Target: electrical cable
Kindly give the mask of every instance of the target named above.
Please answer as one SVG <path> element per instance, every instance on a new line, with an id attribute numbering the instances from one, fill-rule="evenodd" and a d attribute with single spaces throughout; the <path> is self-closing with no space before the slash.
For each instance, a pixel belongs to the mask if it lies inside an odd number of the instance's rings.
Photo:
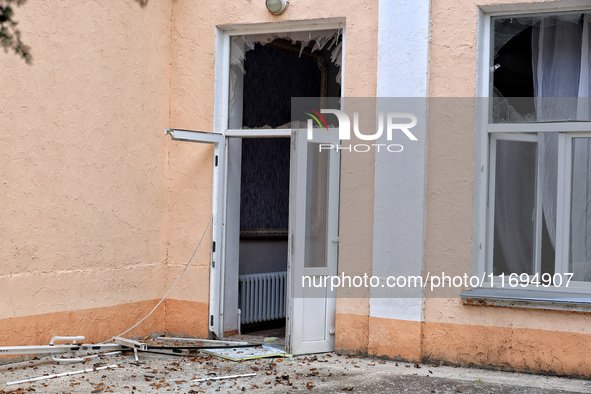
<path id="1" fill-rule="evenodd" d="M 149 317 L 152 315 L 152 314 L 161 304 L 167 297 L 177 284 L 180 280 L 188 268 L 191 263 L 203 240 L 213 220 L 213 214 L 205 229 L 197 246 L 182 272 L 173 285 L 156 305 L 149 313 L 130 328 L 118 335 L 114 336 L 110 339 L 100 343 L 105 343 L 112 340 L 117 337 L 120 337 L 126 334 L 135 328 Z"/>

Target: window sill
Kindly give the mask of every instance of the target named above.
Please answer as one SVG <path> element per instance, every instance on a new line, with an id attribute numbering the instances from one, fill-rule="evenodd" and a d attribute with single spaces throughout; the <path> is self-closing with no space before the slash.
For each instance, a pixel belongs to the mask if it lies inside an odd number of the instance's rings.
<path id="1" fill-rule="evenodd" d="M 521 308 L 568 311 L 591 312 L 591 295 L 587 294 L 576 293 L 556 292 L 545 290 L 505 289 L 479 288 L 477 289 L 465 290 L 459 293 L 464 305 L 491 306 Z"/>

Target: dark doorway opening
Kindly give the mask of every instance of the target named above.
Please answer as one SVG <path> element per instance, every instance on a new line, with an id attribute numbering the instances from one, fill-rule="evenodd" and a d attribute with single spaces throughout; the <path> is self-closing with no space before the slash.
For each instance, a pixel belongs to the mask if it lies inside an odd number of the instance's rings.
<path id="1" fill-rule="evenodd" d="M 241 318 L 240 330 L 255 335 L 259 332 L 270 332 L 281 338 L 285 336 L 288 246 L 290 158 L 290 137 L 278 138 L 242 138 L 241 147 L 239 272 L 238 306 Z M 332 62 L 330 44 L 313 52 L 314 40 L 304 47 L 285 39 L 276 39 L 266 44 L 258 43 L 244 55 L 242 89 L 241 127 L 245 129 L 278 128 L 289 128 L 291 120 L 291 97 L 339 97 L 341 93 L 337 77 L 340 68 Z"/>

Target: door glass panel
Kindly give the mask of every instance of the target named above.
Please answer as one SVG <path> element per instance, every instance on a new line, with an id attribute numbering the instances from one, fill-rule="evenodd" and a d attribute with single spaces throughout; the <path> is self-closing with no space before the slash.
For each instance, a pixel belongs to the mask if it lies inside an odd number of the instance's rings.
<path id="1" fill-rule="evenodd" d="M 574 138 L 572 149 L 572 175 L 571 198 L 570 231 L 570 270 L 573 274 L 572 280 L 583 281 L 591 281 L 591 163 L 591 138 Z"/>
<path id="2" fill-rule="evenodd" d="M 319 143 L 308 142 L 307 168 L 306 183 L 306 214 L 305 251 L 305 267 L 327 267 L 327 236 L 328 192 L 329 150 L 319 151 Z"/>

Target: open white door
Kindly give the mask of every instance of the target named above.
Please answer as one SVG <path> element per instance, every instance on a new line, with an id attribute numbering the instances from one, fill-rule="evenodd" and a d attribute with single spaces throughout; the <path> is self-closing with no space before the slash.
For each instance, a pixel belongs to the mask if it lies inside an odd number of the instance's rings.
<path id="1" fill-rule="evenodd" d="M 221 285 L 224 277 L 223 268 L 223 264 L 221 264 L 222 238 L 222 228 L 224 184 L 223 180 L 226 151 L 226 141 L 224 136 L 220 134 L 195 131 L 172 129 L 165 129 L 165 134 L 170 134 L 173 140 L 210 144 L 214 145 L 214 156 L 212 180 L 212 243 L 210 285 L 210 315 L 208 320 L 209 330 L 217 336 L 222 337 L 224 332 L 223 321 L 223 309 L 224 287 Z"/>
<path id="2" fill-rule="evenodd" d="M 334 338 L 336 303 L 335 291 L 323 286 L 319 287 L 308 286 L 316 278 L 316 284 L 327 275 L 337 275 L 338 247 L 338 227 L 340 168 L 340 154 L 334 149 L 320 149 L 322 144 L 330 144 L 335 148 L 339 143 L 337 131 L 315 130 L 310 140 L 306 130 L 297 130 L 292 132 L 291 167 L 288 282 L 287 351 L 293 354 L 328 352 L 334 350 Z"/>

